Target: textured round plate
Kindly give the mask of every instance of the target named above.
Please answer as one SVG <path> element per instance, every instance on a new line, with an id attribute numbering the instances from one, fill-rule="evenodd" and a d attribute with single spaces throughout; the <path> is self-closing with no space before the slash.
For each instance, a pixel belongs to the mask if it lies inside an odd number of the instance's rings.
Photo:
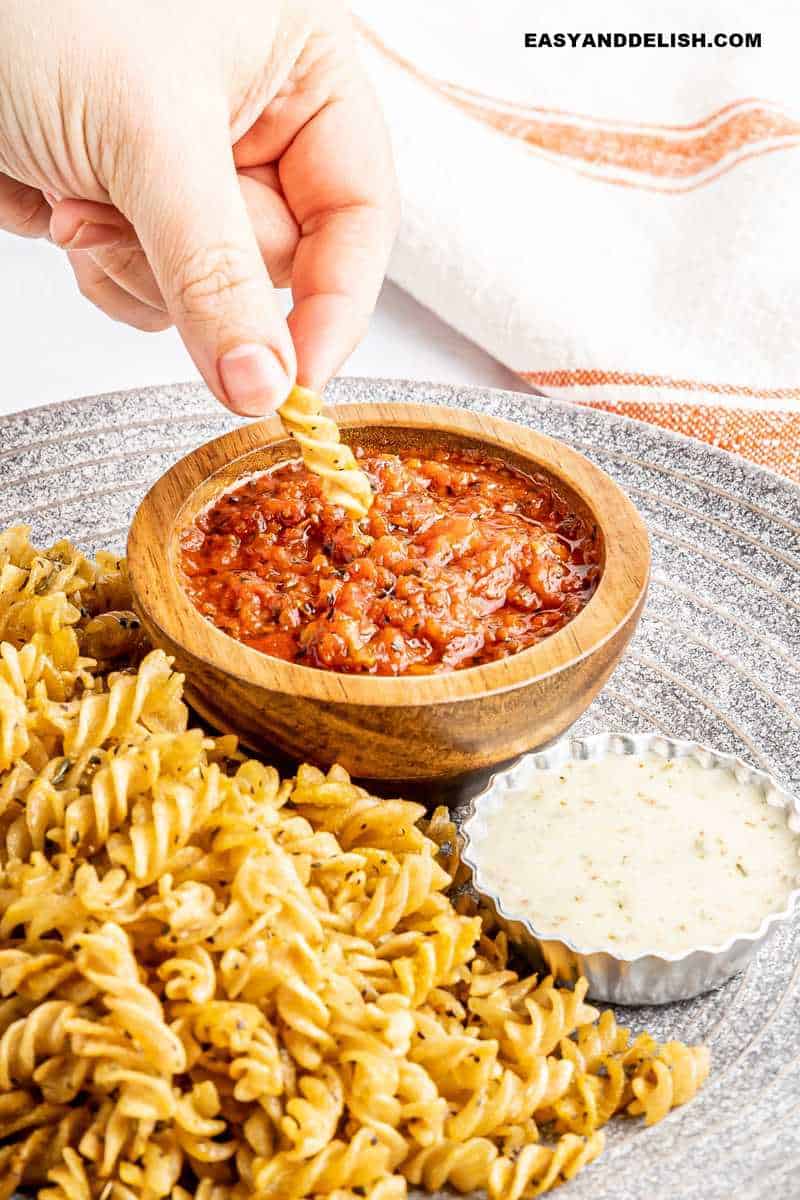
<path id="1" fill-rule="evenodd" d="M 800 489 L 767 471 L 697 442 L 622 418 L 517 393 L 371 380 L 338 380 L 327 391 L 331 402 L 414 401 L 460 406 L 529 424 L 578 448 L 622 484 L 649 524 L 654 554 L 653 582 L 642 623 L 619 669 L 577 726 L 576 733 L 657 731 L 710 744 L 771 772 L 790 790 L 800 791 Z M 634 1200 L 644 1197 L 683 1200 L 797 1200 L 800 1190 L 800 921 L 783 927 L 747 971 L 713 994 L 663 1009 L 625 1010 L 620 1017 L 634 1026 L 647 1026 L 658 1036 L 710 1042 L 713 1058 L 711 1079 L 697 1099 L 648 1131 L 639 1122 L 618 1120 L 609 1127 L 606 1154 L 561 1192 L 565 1200 Z M 32 524 L 35 541 L 48 542 L 67 535 L 86 550 L 123 548 L 131 515 L 148 486 L 182 454 L 237 424 L 199 385 L 179 385 L 80 400 L 0 419 L 0 526 L 21 520 Z"/>

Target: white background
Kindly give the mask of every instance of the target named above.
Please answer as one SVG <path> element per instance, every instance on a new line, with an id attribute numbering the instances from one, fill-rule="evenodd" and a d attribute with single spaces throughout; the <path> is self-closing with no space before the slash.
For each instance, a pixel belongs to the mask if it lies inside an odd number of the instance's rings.
<path id="1" fill-rule="evenodd" d="M 0 376 L 0 414 L 75 397 L 199 377 L 173 330 L 159 334 L 144 334 L 109 320 L 79 294 L 64 254 L 48 242 L 19 239 L 0 232 L 0 301 L 2 368 Z M 523 382 L 392 284 L 386 283 L 368 336 L 343 369 L 343 373 L 524 389 Z"/>

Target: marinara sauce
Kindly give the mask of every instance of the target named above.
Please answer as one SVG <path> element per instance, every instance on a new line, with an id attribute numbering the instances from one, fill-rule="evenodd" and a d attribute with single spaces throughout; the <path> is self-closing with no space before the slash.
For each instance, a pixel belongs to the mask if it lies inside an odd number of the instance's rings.
<path id="1" fill-rule="evenodd" d="M 425 457 L 407 449 L 396 454 L 358 451 L 359 464 L 371 478 L 375 503 L 360 522 L 322 500 L 320 481 L 297 460 L 282 464 L 222 496 L 182 533 L 182 563 L 187 591 L 200 612 L 227 634 L 267 654 L 312 667 L 349 673 L 412 675 L 461 669 L 511 655 L 550 635 L 571 620 L 591 598 L 601 571 L 598 530 L 572 511 L 543 477 L 524 475 L 500 461 L 469 451 L 436 451 Z"/>

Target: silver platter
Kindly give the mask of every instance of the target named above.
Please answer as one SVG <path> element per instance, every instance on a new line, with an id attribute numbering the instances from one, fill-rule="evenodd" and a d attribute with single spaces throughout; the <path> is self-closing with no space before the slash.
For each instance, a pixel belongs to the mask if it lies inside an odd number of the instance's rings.
<path id="1" fill-rule="evenodd" d="M 573 732 L 584 735 L 614 729 L 633 734 L 655 732 L 705 743 L 770 773 L 790 792 L 800 793 L 800 489 L 767 471 L 713 448 L 649 426 L 584 408 L 510 392 L 386 381 L 336 380 L 327 393 L 332 402 L 414 401 L 446 404 L 519 421 L 570 443 L 611 474 L 626 490 L 649 524 L 655 567 L 646 613 L 620 667 Z M 565 1200 L 792 1200 L 800 1199 L 800 920 L 783 924 L 744 972 L 713 993 L 679 1004 L 622 1011 L 622 1021 L 651 1029 L 657 1037 L 709 1042 L 713 1072 L 700 1097 L 651 1129 L 631 1120 L 611 1123 L 604 1156 L 557 1194 Z M 123 548 L 131 515 L 150 483 L 184 453 L 238 424 L 200 386 L 177 385 L 81 400 L 0 418 L 0 524 L 26 520 L 43 543 L 68 535 L 86 549 Z"/>

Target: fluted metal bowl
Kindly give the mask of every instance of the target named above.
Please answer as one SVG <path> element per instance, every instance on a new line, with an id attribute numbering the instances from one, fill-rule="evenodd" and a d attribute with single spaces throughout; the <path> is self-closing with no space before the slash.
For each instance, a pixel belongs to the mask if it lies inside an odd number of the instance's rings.
<path id="1" fill-rule="evenodd" d="M 488 807 L 500 802 L 505 796 L 525 790 L 540 772 L 551 771 L 575 760 L 599 760 L 611 755 L 641 755 L 654 753 L 666 759 L 691 757 L 705 769 L 721 769 L 732 773 L 738 782 L 754 785 L 769 804 L 785 810 L 789 829 L 800 835 L 800 803 L 764 772 L 756 769 L 733 755 L 721 753 L 692 741 L 672 739 L 661 735 L 598 734 L 593 736 L 566 738 L 545 751 L 524 756 L 511 767 L 493 775 L 486 787 L 473 798 L 461 827 L 464 862 L 471 868 L 474 888 L 493 908 L 498 920 L 513 941 L 535 959 L 542 960 L 558 981 L 573 983 L 582 975 L 588 980 L 590 998 L 622 1005 L 661 1004 L 690 998 L 717 987 L 741 970 L 780 923 L 792 917 L 800 899 L 800 887 L 792 891 L 782 911 L 765 913 L 757 929 L 738 932 L 719 945 L 700 945 L 680 954 L 662 954 L 656 947 L 627 959 L 608 946 L 583 947 L 570 938 L 536 926 L 531 920 L 510 910 L 482 876 L 479 840 L 475 837 Z"/>

